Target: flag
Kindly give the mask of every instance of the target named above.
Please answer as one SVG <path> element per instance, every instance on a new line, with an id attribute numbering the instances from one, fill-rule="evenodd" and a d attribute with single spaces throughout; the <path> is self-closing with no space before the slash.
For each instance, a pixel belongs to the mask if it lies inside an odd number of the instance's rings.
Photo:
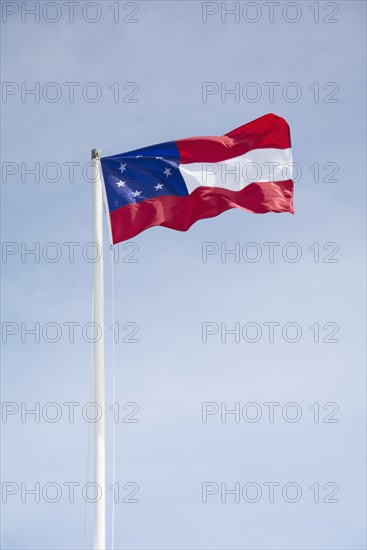
<path id="1" fill-rule="evenodd" d="M 185 232 L 198 220 L 216 216 L 229 209 L 237 207 L 255 213 L 278 212 L 293 212 L 292 154 L 289 126 L 283 118 L 273 114 L 267 114 L 222 136 L 198 137 L 177 140 L 146 147 L 129 152 L 101 158 L 101 162 L 108 206 L 113 244 L 132 238 L 144 230 L 154 226 L 162 226 Z"/>

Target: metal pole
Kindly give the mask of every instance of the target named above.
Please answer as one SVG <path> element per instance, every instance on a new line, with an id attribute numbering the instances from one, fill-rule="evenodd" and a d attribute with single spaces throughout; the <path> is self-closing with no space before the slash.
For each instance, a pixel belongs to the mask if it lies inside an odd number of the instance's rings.
<path id="1" fill-rule="evenodd" d="M 101 415 L 100 419 L 95 422 L 94 437 L 94 481 L 99 492 L 99 498 L 94 505 L 94 550 L 106 550 L 105 529 L 105 502 L 106 498 L 105 483 L 105 391 L 104 374 L 105 370 L 104 363 L 104 293 L 103 270 L 103 221 L 102 214 L 103 210 L 102 189 L 99 160 L 102 152 L 97 149 L 92 149 L 92 157 L 93 199 L 93 240 L 99 253 L 98 260 L 94 262 L 94 294 L 93 321 L 98 329 L 100 337 L 93 345 L 94 369 L 94 401 L 98 404 Z"/>

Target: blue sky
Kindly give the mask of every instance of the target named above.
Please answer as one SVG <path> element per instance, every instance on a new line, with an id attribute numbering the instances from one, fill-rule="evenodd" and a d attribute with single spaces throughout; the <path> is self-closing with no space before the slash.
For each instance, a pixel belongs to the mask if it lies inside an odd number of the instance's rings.
<path id="1" fill-rule="evenodd" d="M 2 345 L 2 399 L 20 409 L 56 402 L 63 412 L 59 423 L 12 414 L 2 424 L 2 481 L 16 483 L 20 490 L 2 505 L 2 547 L 8 549 L 83 549 L 85 505 L 80 491 L 86 480 L 88 425 L 80 411 L 89 400 L 90 348 L 81 331 L 91 319 L 92 263 L 85 260 L 85 247 L 92 239 L 92 188 L 87 176 L 91 147 L 99 147 L 106 156 L 164 141 L 197 135 L 219 135 L 271 111 L 286 118 L 291 128 L 294 159 L 303 171 L 295 186 L 295 215 L 256 215 L 235 210 L 195 225 L 185 234 L 157 227 L 140 234 L 128 248 L 119 247 L 119 260 L 115 265 L 115 305 L 121 340 L 116 345 L 116 394 L 123 417 L 133 409 L 122 410 L 126 403 L 138 404 L 137 423 L 117 422 L 116 479 L 121 488 L 128 483 L 138 484 L 137 502 L 116 503 L 116 549 L 364 549 L 365 482 L 364 267 L 365 131 L 364 2 L 320 2 L 317 14 L 314 2 L 280 2 L 270 23 L 267 4 L 259 1 L 248 13 L 240 1 L 239 21 L 224 11 L 235 2 L 120 2 L 119 22 L 114 22 L 116 3 L 108 1 L 77 5 L 72 23 L 63 1 L 41 13 L 39 22 L 21 10 L 34 8 L 35 2 L 3 2 L 2 77 L 6 87 L 2 105 L 2 234 L 8 256 L 3 254 L 2 331 L 18 325 L 20 330 Z M 202 342 L 203 322 L 226 327 L 256 323 L 262 331 L 258 342 L 222 340 L 219 332 Z M 204 402 L 223 404 L 229 409 L 255 402 L 262 413 L 258 422 L 213 415 L 201 421 Z M 41 488 L 52 481 L 65 489 L 56 504 L 27 495 L 21 503 L 21 482 L 29 488 L 38 482 Z M 254 483 L 262 489 L 257 503 L 229 496 L 221 503 L 220 483 L 230 488 Z M 255 242 L 262 255 L 257 262 L 218 253 Z M 241 96 L 215 94 L 202 101 L 202 82 L 213 82 L 229 90 L 240 84 Z M 111 267 L 106 225 L 106 321 L 111 325 Z M 287 342 L 281 333 L 287 323 L 297 323 L 303 333 L 296 343 Z M 296 403 L 302 417 L 296 423 L 285 420 L 282 414 L 287 403 Z M 42 336 L 42 330 L 50 322 L 63 328 L 58 343 Z M 111 405 L 111 330 L 107 335 L 107 397 Z M 298 502 L 288 502 L 281 493 L 289 482 L 303 491 Z M 283 254 L 289 243 L 297 243 L 299 262 L 287 261 Z M 39 322 L 41 341 L 22 334 L 21 323 L 28 328 Z M 107 478 L 111 485 L 111 413 L 108 423 Z M 206 481 L 218 485 L 218 492 L 202 502 L 202 487 Z M 203 243 L 217 243 L 219 252 L 202 261 Z M 74 423 L 68 422 L 66 402 L 79 402 Z M 79 482 L 74 503 L 69 503 L 65 484 Z M 274 342 L 270 344 L 265 323 L 279 323 Z M 274 502 L 269 502 L 267 482 L 279 483 Z M 138 325 L 137 342 L 121 342 L 134 326 Z M 256 103 L 245 91 L 251 82 L 260 93 Z M 77 323 L 74 342 L 70 342 L 65 323 Z M 40 261 L 20 251 L 40 246 Z M 268 420 L 268 402 L 277 403 L 274 423 Z M 40 98 L 20 93 L 39 84 Z M 277 243 L 274 262 L 269 262 L 268 242 Z M 111 496 L 109 492 L 107 527 L 110 546 Z M 40 178 L 25 172 L 39 162 Z M 323 342 L 338 326 L 337 342 Z M 73 263 L 68 256 L 69 242 L 76 243 Z M 53 250 L 62 251 L 58 262 L 49 262 Z M 320 486 L 320 502 L 314 502 L 315 482 Z M 336 502 L 324 502 L 337 486 Z M 75 101 L 69 101 L 70 82 L 74 83 Z M 318 322 L 321 342 L 314 342 L 314 332 Z M 275 83 L 274 101 L 269 96 L 269 82 Z M 88 544 L 91 548 L 92 521 L 88 521 Z M 332 412 L 339 422 L 322 421 Z M 69 178 L 70 162 L 75 168 L 75 178 Z M 130 486 L 121 489 L 123 498 L 132 491 Z M 217 12 L 203 20 L 203 10 Z M 61 93 L 60 100 L 52 102 L 54 92 Z M 294 89 L 302 96 L 291 102 Z M 93 103 L 93 91 L 102 95 Z M 317 407 L 321 421 L 314 422 Z"/>

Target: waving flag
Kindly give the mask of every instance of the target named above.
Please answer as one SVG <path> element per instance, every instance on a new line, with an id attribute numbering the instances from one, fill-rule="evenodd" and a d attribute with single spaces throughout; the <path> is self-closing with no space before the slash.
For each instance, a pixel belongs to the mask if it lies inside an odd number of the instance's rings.
<path id="1" fill-rule="evenodd" d="M 162 226 L 186 232 L 197 220 L 216 216 L 229 209 L 237 207 L 255 213 L 278 212 L 293 212 L 293 182 L 291 178 L 292 160 L 289 126 L 284 119 L 269 113 L 222 136 L 196 137 L 168 142 L 101 159 L 104 180 L 110 217 L 113 244 L 129 239 L 146 229 L 155 226 Z"/>

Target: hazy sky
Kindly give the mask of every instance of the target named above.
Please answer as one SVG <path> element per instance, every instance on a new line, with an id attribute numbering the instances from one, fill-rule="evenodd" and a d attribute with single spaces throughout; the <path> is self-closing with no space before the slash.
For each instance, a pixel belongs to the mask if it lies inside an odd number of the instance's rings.
<path id="1" fill-rule="evenodd" d="M 295 214 L 254 215 L 236 209 L 196 224 L 186 233 L 153 227 L 118 249 L 115 266 L 115 304 L 119 341 L 116 345 L 116 394 L 120 416 L 116 429 L 116 481 L 121 488 L 116 513 L 116 549 L 250 549 L 365 549 L 364 527 L 365 447 L 364 307 L 365 91 L 365 2 L 167 2 L 2 2 L 2 72 L 3 86 L 2 113 L 3 345 L 2 396 L 7 413 L 2 421 L 3 549 L 83 549 L 88 428 L 86 404 L 90 401 L 90 332 L 92 288 L 92 196 L 88 165 L 92 146 L 110 155 L 156 143 L 198 135 L 220 135 L 271 111 L 286 118 L 291 128 L 293 154 L 299 173 L 295 186 Z M 106 322 L 111 325 L 111 268 L 106 225 Z M 108 413 L 107 479 L 111 486 L 113 412 Z M 111 402 L 111 329 L 106 336 L 108 406 Z M 108 492 L 107 529 L 110 546 L 112 491 Z M 88 547 L 92 545 L 92 508 L 89 504 Z M 40 502 L 25 491 L 39 486 Z M 75 482 L 75 502 L 69 502 L 70 482 Z M 39 420 L 24 411 L 40 406 Z M 68 420 L 73 401 L 75 422 Z M 36 327 L 38 337 L 25 331 Z"/>

